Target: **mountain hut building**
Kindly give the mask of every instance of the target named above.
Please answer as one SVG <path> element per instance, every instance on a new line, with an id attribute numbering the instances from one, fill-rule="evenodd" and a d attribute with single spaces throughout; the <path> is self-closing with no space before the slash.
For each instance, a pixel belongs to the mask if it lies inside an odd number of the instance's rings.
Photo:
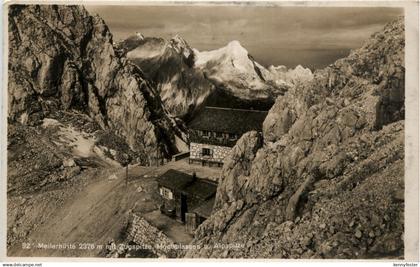
<path id="1" fill-rule="evenodd" d="M 189 163 L 199 163 L 203 165 L 222 167 L 225 158 L 241 136 L 245 133 L 253 130 L 261 132 L 264 119 L 267 115 L 266 111 L 249 110 L 214 107 L 205 107 L 189 124 L 190 154 Z"/>
<path id="2" fill-rule="evenodd" d="M 191 175 L 186 173 L 171 169 L 170 169 L 158 178 L 158 189 L 162 199 L 162 203 L 160 208 L 161 212 L 185 224 L 186 228 L 189 233 L 194 233 L 195 229 L 205 220 L 210 216 L 213 208 L 217 187 L 217 183 L 206 179 L 198 178 L 195 174 Z"/>

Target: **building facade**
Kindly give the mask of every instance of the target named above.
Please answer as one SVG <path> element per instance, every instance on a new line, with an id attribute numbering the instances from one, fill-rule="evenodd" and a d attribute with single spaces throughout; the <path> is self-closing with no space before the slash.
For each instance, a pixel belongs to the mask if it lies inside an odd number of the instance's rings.
<path id="1" fill-rule="evenodd" d="M 225 146 L 191 142 L 190 145 L 190 162 L 195 161 L 195 160 L 200 163 L 207 161 L 208 164 L 212 164 L 216 165 L 221 166 L 225 157 L 227 156 L 231 149 L 231 147 Z"/>
<path id="2" fill-rule="evenodd" d="M 266 111 L 235 109 L 215 107 L 205 107 L 189 124 L 190 154 L 189 163 L 196 163 L 211 166 L 223 166 L 224 160 L 238 140 L 243 134 L 249 131 L 262 131 L 262 125 L 267 113 Z"/>

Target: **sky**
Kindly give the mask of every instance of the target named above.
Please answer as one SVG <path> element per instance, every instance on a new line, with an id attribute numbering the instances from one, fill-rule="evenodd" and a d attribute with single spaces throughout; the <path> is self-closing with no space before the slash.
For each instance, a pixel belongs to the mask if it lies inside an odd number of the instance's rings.
<path id="1" fill-rule="evenodd" d="M 275 6 L 269 7 L 255 6 L 110 6 L 85 6 L 91 14 L 98 14 L 103 18 L 113 34 L 115 42 L 138 32 L 146 36 L 159 37 L 169 39 L 177 34 L 184 38 L 190 45 L 200 51 L 217 49 L 224 46 L 232 40 L 238 40 L 248 51 L 256 61 L 265 66 L 274 65 L 284 65 L 290 68 L 299 64 L 312 69 L 324 67 L 347 55 L 351 49 L 361 47 L 364 41 L 368 39 L 370 35 L 382 29 L 385 24 L 403 15 L 403 10 L 398 8 L 360 7 L 283 7 Z"/>

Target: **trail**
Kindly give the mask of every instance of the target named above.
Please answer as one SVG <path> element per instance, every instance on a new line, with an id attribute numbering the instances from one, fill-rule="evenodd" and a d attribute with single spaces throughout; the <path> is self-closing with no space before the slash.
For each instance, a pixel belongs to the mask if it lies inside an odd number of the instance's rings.
<path id="1" fill-rule="evenodd" d="M 88 243 L 96 245 L 105 245 L 111 238 L 117 239 L 126 223 L 128 213 L 139 197 L 135 196 L 137 187 L 130 183 L 126 187 L 125 178 L 125 169 L 120 168 L 115 174 L 118 179 L 110 179 L 106 176 L 93 182 L 67 200 L 63 207 L 57 210 L 46 223 L 39 227 L 29 235 L 27 240 L 31 245 L 31 249 L 22 249 L 21 244 L 18 244 L 10 250 L 10 254 L 14 256 L 72 256 L 87 257 L 96 256 L 100 251 L 96 248 L 91 250 L 87 249 L 79 249 L 80 244 Z M 37 244 L 74 244 L 77 248 L 73 250 L 69 249 L 39 249 Z M 136 176 L 140 176 L 148 173 L 150 168 L 142 167 L 136 167 Z M 142 179 L 138 179 L 135 183 L 142 183 Z"/>
<path id="2" fill-rule="evenodd" d="M 63 205 L 48 214 L 43 210 L 33 210 L 29 212 L 35 214 L 41 212 L 45 219 L 32 229 L 24 242 L 31 245 L 27 248 L 22 248 L 22 243 L 15 243 L 8 251 L 8 256 L 20 257 L 25 256 L 40 257 L 44 256 L 53 257 L 98 257 L 101 251 L 100 246 L 104 246 L 112 239 L 116 241 L 120 238 L 125 229 L 130 211 L 140 214 L 178 243 L 188 244 L 192 237 L 184 232 L 184 226 L 178 222 L 160 214 L 159 209 L 160 200 L 158 197 L 156 177 L 171 168 L 187 172 L 197 171 L 198 176 L 213 178 L 219 174 L 219 169 L 204 168 L 201 166 L 189 165 L 186 160 L 176 162 L 170 162 L 165 165 L 156 167 L 130 166 L 128 183 L 125 179 L 125 168 L 109 165 L 89 178 L 90 182 L 81 189 L 76 185 L 63 189 L 56 189 L 55 194 L 61 196 L 63 190 L 70 191 L 63 200 Z M 52 190 L 37 193 L 37 199 L 44 202 L 52 199 L 48 195 Z M 42 245 L 74 245 L 75 249 L 42 248 Z M 89 249 L 82 244 L 92 244 L 95 248 Z M 35 207 L 44 206 L 37 201 Z M 210 176 L 204 176 L 204 173 L 211 174 Z"/>

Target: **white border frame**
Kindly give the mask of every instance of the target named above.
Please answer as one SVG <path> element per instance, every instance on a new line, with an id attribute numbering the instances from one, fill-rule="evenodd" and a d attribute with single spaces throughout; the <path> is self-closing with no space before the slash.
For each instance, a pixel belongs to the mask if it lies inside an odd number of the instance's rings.
<path id="1" fill-rule="evenodd" d="M 222 1 L 218 0 L 208 1 L 197 0 L 191 1 L 145 1 L 87 0 L 67 0 L 43 1 L 30 0 L 16 1 L 4 1 L 2 8 L 2 46 L 2 70 L 1 74 L 3 83 L 0 105 L 0 132 L 1 136 L 0 143 L 0 173 L 1 177 L 0 190 L 3 201 L 0 202 L 1 217 L 0 224 L 0 259 L 7 259 L 7 261 L 51 262 L 62 261 L 75 261 L 80 262 L 105 261 L 101 258 L 73 258 L 39 257 L 22 258 L 14 257 L 7 257 L 6 250 L 7 200 L 6 194 L 7 182 L 7 66 L 8 62 L 7 55 L 8 48 L 7 33 L 8 5 L 15 4 L 65 4 L 88 5 L 152 5 L 156 6 L 165 5 L 238 5 L 279 6 L 299 6 L 312 7 L 333 6 L 337 7 L 356 6 L 365 7 L 380 6 L 405 8 L 405 66 L 406 70 L 405 99 L 405 197 L 405 261 L 419 261 L 419 205 L 420 201 L 419 194 L 419 4 L 418 0 L 370 1 L 347 1 L 343 0 L 329 1 L 306 1 L 302 0 L 288 1 L 258 1 L 240 0 Z M 288 263 L 297 261 L 295 260 L 270 259 L 260 259 L 255 261 L 269 261 Z M 145 259 L 124 259 L 125 262 L 140 261 L 154 262 L 161 260 Z M 375 263 L 386 262 L 396 262 L 396 260 L 364 260 L 363 262 Z M 213 261 L 208 259 L 193 260 L 188 258 L 181 261 Z M 342 264 L 349 260 L 327 260 Z M 120 262 L 122 259 L 105 259 L 110 262 Z M 308 260 L 299 260 L 296 262 L 308 262 Z M 310 260 L 310 262 L 320 262 L 320 260 Z M 321 260 L 323 265 L 328 262 Z M 166 260 L 171 262 L 178 260 Z"/>

